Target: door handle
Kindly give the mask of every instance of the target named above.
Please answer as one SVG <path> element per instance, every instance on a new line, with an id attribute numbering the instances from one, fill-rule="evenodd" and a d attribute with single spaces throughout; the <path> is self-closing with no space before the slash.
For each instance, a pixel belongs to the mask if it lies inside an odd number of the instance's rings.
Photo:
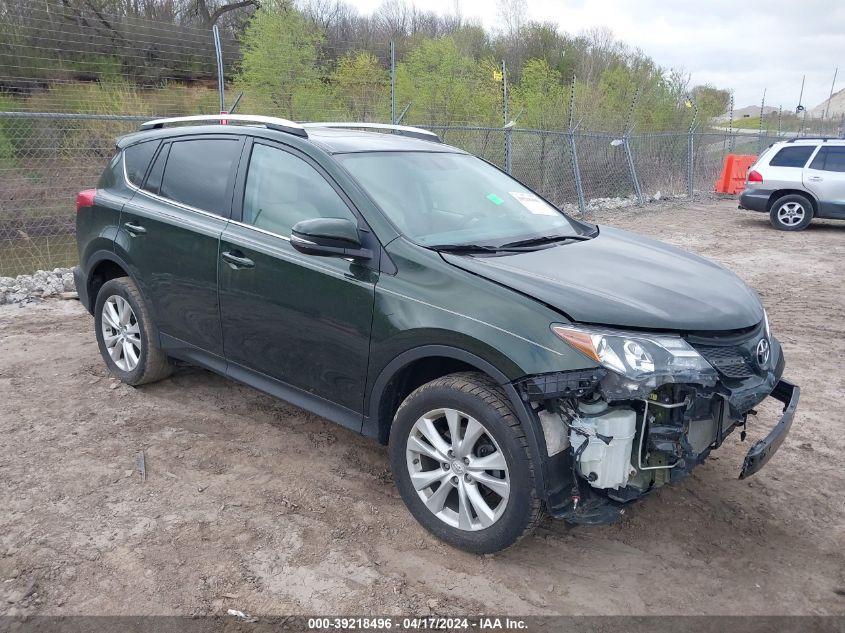
<path id="1" fill-rule="evenodd" d="M 135 224 L 131 222 L 127 222 L 123 225 L 129 233 L 133 236 L 142 235 L 146 234 L 146 230 L 143 226 Z"/>
<path id="2" fill-rule="evenodd" d="M 815 182 L 819 182 L 823 181 L 823 178 L 822 177 L 814 176 L 812 178 L 811 176 L 808 180 Z"/>
<path id="3" fill-rule="evenodd" d="M 237 252 L 227 252 L 229 251 L 221 253 L 221 258 L 229 264 L 231 268 L 235 269 L 246 268 L 254 268 L 255 264 L 254 261 L 241 255 Z"/>

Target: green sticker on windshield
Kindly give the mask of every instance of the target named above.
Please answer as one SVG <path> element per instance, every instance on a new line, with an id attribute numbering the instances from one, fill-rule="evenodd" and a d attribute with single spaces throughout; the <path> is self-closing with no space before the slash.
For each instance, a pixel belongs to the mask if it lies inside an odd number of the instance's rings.
<path id="1" fill-rule="evenodd" d="M 497 205 L 499 205 L 503 204 L 504 200 L 494 193 L 489 193 L 486 197 L 488 200 Z"/>

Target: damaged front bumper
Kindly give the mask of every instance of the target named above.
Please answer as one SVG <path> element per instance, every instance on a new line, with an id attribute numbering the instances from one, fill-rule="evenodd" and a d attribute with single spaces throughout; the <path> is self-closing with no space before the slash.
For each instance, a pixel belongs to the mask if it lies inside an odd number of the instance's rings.
<path id="1" fill-rule="evenodd" d="M 797 407 L 800 394 L 800 388 L 784 380 L 780 380 L 770 395 L 784 404 L 783 414 L 778 422 L 765 438 L 755 443 L 746 455 L 739 478 L 743 479 L 757 472 L 767 463 L 782 444 L 792 425 Z"/>
<path id="2" fill-rule="evenodd" d="M 756 442 L 747 453 L 739 477 L 746 478 L 760 470 L 781 446 L 793 423 L 801 389 L 782 378 L 784 363 L 779 344 L 772 338 L 774 350 L 770 370 L 738 378 L 722 377 L 716 385 L 665 384 L 646 395 L 639 394 L 627 400 L 611 400 L 601 394 L 601 386 L 607 370 L 601 369 L 528 377 L 518 387 L 542 427 L 547 453 L 544 465 L 547 508 L 552 515 L 579 524 L 606 524 L 620 520 L 626 504 L 645 496 L 661 486 L 683 480 L 739 426 L 744 441 L 749 417 L 757 416 L 754 407 L 770 396 L 784 404 L 781 418 L 763 439 Z M 619 470 L 619 454 L 630 457 L 623 465 L 628 474 Z M 620 448 L 616 442 L 628 442 Z"/>

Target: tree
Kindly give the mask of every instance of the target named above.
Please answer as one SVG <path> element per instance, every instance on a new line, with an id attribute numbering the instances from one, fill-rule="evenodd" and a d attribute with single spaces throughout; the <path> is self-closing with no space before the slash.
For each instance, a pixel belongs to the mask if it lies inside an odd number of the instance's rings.
<path id="1" fill-rule="evenodd" d="M 248 95 L 248 101 L 289 118 L 314 119 L 313 114 L 326 99 L 321 80 L 322 71 L 318 63 L 318 47 L 323 40 L 316 27 L 284 1 L 276 5 L 264 7 L 256 13 L 245 33 L 242 42 L 242 61 L 234 83 Z"/>
<path id="2" fill-rule="evenodd" d="M 376 57 L 369 52 L 360 51 L 355 53 L 350 53 L 339 59 L 335 71 L 331 74 L 332 91 L 341 112 L 339 118 L 357 121 L 378 122 L 388 118 L 388 72 L 381 67 Z"/>
<path id="3" fill-rule="evenodd" d="M 476 61 L 462 54 L 452 38 L 445 37 L 436 39 L 423 39 L 408 55 L 407 61 L 397 65 L 397 97 L 399 108 L 411 102 L 410 118 L 415 122 L 434 126 L 470 122 L 485 124 L 500 125 L 501 84 L 494 75 L 497 65 L 491 60 Z"/>
<path id="4" fill-rule="evenodd" d="M 522 30 L 527 20 L 527 0 L 497 0 L 497 9 L 498 17 L 503 26 L 506 37 L 513 42 L 522 34 Z"/>
<path id="5" fill-rule="evenodd" d="M 519 127 L 546 129 L 564 129 L 567 124 L 568 98 L 568 88 L 561 84 L 561 74 L 549 65 L 545 59 L 529 59 L 523 67 L 521 81 L 511 89 L 511 113 L 520 114 Z"/>
<path id="6" fill-rule="evenodd" d="M 728 90 L 719 89 L 709 84 L 694 86 L 690 92 L 691 96 L 699 110 L 699 121 L 707 121 L 724 113 L 727 111 L 730 98 L 730 94 Z"/>
<path id="7" fill-rule="evenodd" d="M 194 10 L 202 21 L 203 26 L 210 28 L 216 23 L 221 16 L 229 12 L 248 7 L 260 7 L 260 0 L 239 0 L 234 2 L 212 5 L 210 8 L 208 0 L 193 0 Z"/>

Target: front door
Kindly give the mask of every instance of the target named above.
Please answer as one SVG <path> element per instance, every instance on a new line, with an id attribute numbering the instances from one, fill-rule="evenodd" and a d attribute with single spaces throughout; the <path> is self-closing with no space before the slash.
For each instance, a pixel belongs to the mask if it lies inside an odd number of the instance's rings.
<path id="1" fill-rule="evenodd" d="M 224 368 L 217 288 L 217 267 L 219 240 L 231 212 L 231 195 L 243 144 L 241 137 L 222 135 L 165 142 L 159 150 L 144 181 L 135 183 L 137 191 L 123 209 L 116 246 L 129 265 L 143 295 L 150 305 L 165 348 L 177 356 L 183 347 L 182 356 L 210 354 L 219 359 L 218 368 Z M 204 357 L 210 363 L 215 359 Z"/>
<path id="2" fill-rule="evenodd" d="M 349 413 L 332 416 L 340 422 L 360 427 L 377 272 L 368 266 L 339 258 L 307 256 L 296 251 L 289 242 L 291 227 L 301 220 L 320 217 L 343 217 L 359 222 L 347 199 L 316 164 L 293 150 L 257 141 L 252 145 L 249 166 L 245 175 L 240 222 L 232 222 L 222 234 L 218 266 L 219 288 L 225 356 L 232 376 L 246 369 L 287 385 L 305 397 L 316 397 Z M 303 402 L 286 392 L 287 400 Z"/>
<path id="3" fill-rule="evenodd" d="M 804 184 L 819 200 L 819 216 L 830 218 L 845 218 L 845 146 L 822 145 L 818 152 L 808 167 L 804 169 L 803 180 Z"/>

